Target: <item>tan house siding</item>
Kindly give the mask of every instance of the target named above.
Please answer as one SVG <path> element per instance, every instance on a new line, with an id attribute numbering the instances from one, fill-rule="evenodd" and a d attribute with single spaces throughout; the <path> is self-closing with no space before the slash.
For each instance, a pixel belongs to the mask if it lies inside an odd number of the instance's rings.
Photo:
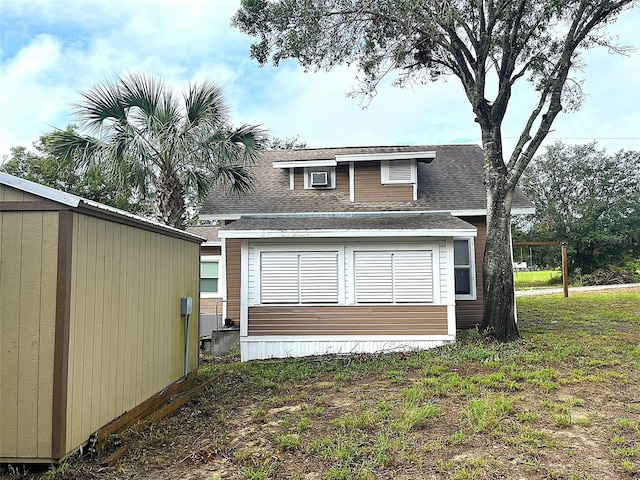
<path id="1" fill-rule="evenodd" d="M 248 336 L 279 335 L 408 335 L 447 335 L 447 306 L 414 306 L 392 305 L 390 306 L 319 306 L 309 307 L 297 306 L 275 307 L 249 307 Z"/>
<path id="2" fill-rule="evenodd" d="M 337 190 L 342 191 L 349 191 L 350 186 L 349 183 L 349 168 L 348 164 L 340 164 L 335 167 L 336 178 L 335 183 L 335 189 L 317 189 L 317 191 L 327 191 L 325 190 L 333 191 Z M 304 190 L 304 168 L 294 168 L 294 190 Z"/>
<path id="3" fill-rule="evenodd" d="M 341 164 L 336 167 L 336 190 L 345 191 L 349 191 L 349 168 L 348 164 Z"/>
<path id="4" fill-rule="evenodd" d="M 304 168 L 294 168 L 294 190 L 304 190 Z"/>
<path id="5" fill-rule="evenodd" d="M 409 185 L 382 185 L 381 180 L 381 169 L 380 162 L 364 162 L 354 164 L 354 184 L 355 202 L 365 202 L 396 201 L 409 202 L 413 200 L 413 186 Z"/>
<path id="6" fill-rule="evenodd" d="M 180 314 L 180 296 L 192 296 L 194 301 L 189 341 L 198 344 L 197 324 L 199 276 L 194 267 L 199 264 L 199 245 L 147 231 L 80 214 L 74 214 L 73 224 L 72 285 L 69 336 L 69 370 L 66 451 L 86 440 L 91 433 L 115 417 L 139 404 L 183 375 L 185 320 Z M 191 348 L 189 371 L 197 366 L 197 353 Z"/>
<path id="7" fill-rule="evenodd" d="M 241 239 L 226 239 L 226 279 L 227 301 L 227 318 L 231 319 L 237 324 L 239 324 L 240 318 L 240 299 L 241 277 Z"/>
<path id="8" fill-rule="evenodd" d="M 217 246 L 215 245 L 213 246 L 202 246 L 201 249 L 201 254 L 202 256 L 211 255 L 221 255 L 221 246 Z"/>
<path id="9" fill-rule="evenodd" d="M 200 312 L 207 314 L 222 314 L 223 310 L 222 297 L 221 294 L 219 297 L 211 298 L 201 298 Z"/>
<path id="10" fill-rule="evenodd" d="M 58 212 L 0 212 L 0 436 L 0 457 L 34 458 L 51 456 L 54 355 L 57 254 Z M 37 198 L 6 187 L 0 190 L 0 199 L 8 201 L 29 201 Z"/>
<path id="11" fill-rule="evenodd" d="M 456 306 L 457 328 L 462 329 L 474 327 L 482 323 L 483 309 L 483 289 L 482 266 L 486 241 L 486 222 L 485 217 L 459 217 L 462 219 L 474 225 L 477 229 L 477 236 L 475 239 L 475 258 L 476 280 L 476 300 L 456 300 Z"/>

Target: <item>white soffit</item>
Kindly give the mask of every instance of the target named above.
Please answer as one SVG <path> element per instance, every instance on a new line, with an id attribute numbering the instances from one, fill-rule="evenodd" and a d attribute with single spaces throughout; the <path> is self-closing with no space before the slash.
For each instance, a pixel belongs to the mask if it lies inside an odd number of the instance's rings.
<path id="1" fill-rule="evenodd" d="M 336 160 L 338 163 L 349 162 L 370 161 L 389 160 L 404 160 L 408 159 L 427 160 L 432 160 L 436 158 L 436 151 L 416 151 L 414 152 L 399 152 L 377 153 L 354 154 L 340 155 L 336 155 Z"/>
<path id="2" fill-rule="evenodd" d="M 334 167 L 338 164 L 335 159 L 328 159 L 324 160 L 303 160 L 289 161 L 273 162 L 273 168 L 279 168 L 284 169 L 284 168 L 307 167 Z"/>

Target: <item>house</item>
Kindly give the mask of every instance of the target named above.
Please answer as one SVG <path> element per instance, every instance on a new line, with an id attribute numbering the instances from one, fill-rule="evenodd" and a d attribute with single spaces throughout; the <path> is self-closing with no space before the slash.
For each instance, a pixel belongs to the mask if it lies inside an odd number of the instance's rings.
<path id="1" fill-rule="evenodd" d="M 225 316 L 239 322 L 242 360 L 332 353 L 371 352 L 394 349 L 431 348 L 455 340 L 456 329 L 473 327 L 482 321 L 483 301 L 481 272 L 486 228 L 486 197 L 483 182 L 483 150 L 476 145 L 440 145 L 432 146 L 363 147 L 268 151 L 254 170 L 255 190 L 242 197 L 216 190 L 201 209 L 200 218 L 219 222 L 225 282 Z M 513 214 L 533 212 L 532 204 L 518 190 L 513 201 Z"/>
<path id="2" fill-rule="evenodd" d="M 219 323 L 222 318 L 222 313 L 224 301 L 222 293 L 224 290 L 224 277 L 220 275 L 222 271 L 220 267 L 222 256 L 222 243 L 218 237 L 218 227 L 209 225 L 195 225 L 186 227 L 186 231 L 205 239 L 200 248 L 200 316 L 216 316 L 215 321 Z M 211 319 L 205 328 L 201 329 L 201 334 L 206 332 L 211 333 L 209 326 Z M 210 325 L 213 327 L 218 325 Z"/>
<path id="3" fill-rule="evenodd" d="M 222 355 L 228 353 L 233 347 L 239 343 L 239 326 L 223 315 L 229 301 L 222 297 L 225 290 L 225 278 L 222 274 L 223 270 L 221 252 L 221 241 L 218 236 L 218 226 L 187 226 L 186 231 L 207 239 L 201 246 L 200 271 L 200 296 L 199 333 L 201 353 L 206 353 L 214 355 Z"/>
<path id="4" fill-rule="evenodd" d="M 125 412 L 135 409 L 198 367 L 198 324 L 189 319 L 189 297 L 194 315 L 199 311 L 199 255 L 202 238 L 113 208 L 0 172 L 0 463 L 42 463 L 59 462 L 83 446 L 93 433 Z"/>

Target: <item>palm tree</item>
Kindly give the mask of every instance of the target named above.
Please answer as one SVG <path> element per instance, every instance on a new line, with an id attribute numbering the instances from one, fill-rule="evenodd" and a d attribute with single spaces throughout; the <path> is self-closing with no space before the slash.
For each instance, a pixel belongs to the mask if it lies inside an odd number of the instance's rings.
<path id="1" fill-rule="evenodd" d="M 155 193 L 155 202 L 159 219 L 167 225 L 184 228 L 188 202 L 204 200 L 216 181 L 241 194 L 251 189 L 253 184 L 249 168 L 258 158 L 265 146 L 266 139 L 260 127 L 245 124 L 235 129 L 231 125 L 221 88 L 208 81 L 198 84 L 191 84 L 180 101 L 159 77 L 135 74 L 117 77 L 116 81 L 98 84 L 82 94 L 83 100 L 76 105 L 75 115 L 79 130 L 57 130 L 54 135 L 54 148 L 61 161 L 73 161 L 87 169 L 99 167 L 110 177 L 131 188 L 133 192 L 143 196 Z"/>

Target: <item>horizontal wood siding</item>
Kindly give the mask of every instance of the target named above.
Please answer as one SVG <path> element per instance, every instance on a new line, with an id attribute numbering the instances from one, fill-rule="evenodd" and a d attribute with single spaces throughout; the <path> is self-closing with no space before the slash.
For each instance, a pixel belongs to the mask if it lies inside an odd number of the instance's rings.
<path id="1" fill-rule="evenodd" d="M 294 190 L 304 190 L 304 168 L 300 167 L 301 168 L 294 168 Z"/>
<path id="2" fill-rule="evenodd" d="M 221 255 L 221 246 L 202 246 L 201 249 L 201 255 L 204 256 L 210 255 L 212 256 Z"/>
<path id="3" fill-rule="evenodd" d="M 349 168 L 348 164 L 341 164 L 336 167 L 336 183 L 335 190 L 349 191 Z"/>
<path id="4" fill-rule="evenodd" d="M 217 313 L 222 314 L 223 310 L 222 296 L 215 298 L 201 298 L 200 312 L 207 314 L 213 314 Z"/>
<path id="5" fill-rule="evenodd" d="M 238 324 L 240 320 L 240 297 L 241 275 L 240 267 L 241 267 L 241 239 L 225 239 L 226 245 L 226 278 L 227 300 L 227 313 L 226 317 L 231 319 Z"/>
<path id="6" fill-rule="evenodd" d="M 315 190 L 319 192 L 328 190 L 331 191 L 337 190 L 344 191 L 349 191 L 349 168 L 348 164 L 341 164 L 335 167 L 336 180 L 335 181 L 335 189 L 308 189 L 311 190 Z M 304 168 L 294 168 L 294 190 L 304 190 Z"/>
<path id="7" fill-rule="evenodd" d="M 193 314 L 190 327 L 188 370 L 197 367 L 199 292 L 199 244 L 80 214 L 74 214 L 69 337 L 69 352 L 67 398 L 66 451 L 71 451 L 87 440 L 90 434 L 114 418 L 136 406 L 184 375 L 185 318 L 180 315 L 180 297 L 193 297 Z"/>
<path id="8" fill-rule="evenodd" d="M 248 336 L 277 335 L 421 335 L 447 335 L 447 306 L 410 306 L 392 305 L 390 306 L 321 306 L 305 307 L 301 306 L 285 307 L 249 307 Z"/>
<path id="9" fill-rule="evenodd" d="M 10 459 L 49 459 L 52 454 L 52 424 L 57 261 L 58 212 L 0 212 L 0 464 Z M 10 201 L 42 200 L 4 187 L 0 191 L 0 197 Z"/>
<path id="10" fill-rule="evenodd" d="M 483 289 L 482 266 L 486 241 L 486 221 L 485 217 L 459 217 L 477 227 L 477 236 L 475 239 L 475 260 L 476 278 L 477 300 L 456 300 L 456 310 L 457 328 L 462 329 L 471 328 L 481 324 L 483 313 Z"/>
<path id="11" fill-rule="evenodd" d="M 354 164 L 354 174 L 355 202 L 401 201 L 410 203 L 413 199 L 413 186 L 409 185 L 382 185 L 381 180 L 381 169 L 380 162 L 365 162 Z"/>

